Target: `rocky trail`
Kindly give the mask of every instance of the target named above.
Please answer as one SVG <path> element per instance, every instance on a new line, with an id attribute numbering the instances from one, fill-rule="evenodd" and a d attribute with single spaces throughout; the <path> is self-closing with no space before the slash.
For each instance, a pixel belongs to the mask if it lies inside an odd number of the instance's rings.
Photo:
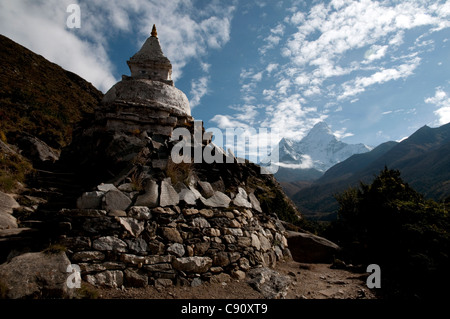
<path id="1" fill-rule="evenodd" d="M 278 286 L 278 292 L 284 291 L 286 299 L 377 299 L 376 291 L 366 288 L 366 274 L 342 269 L 331 269 L 329 264 L 309 264 L 290 261 L 278 263 L 276 270 L 281 276 L 285 276 L 290 279 L 287 284 Z M 224 299 L 263 299 L 269 297 L 254 289 L 249 283 L 249 279 L 239 280 L 224 277 L 222 282 L 205 283 L 196 287 L 184 287 L 174 286 L 162 288 L 150 286 L 143 288 L 106 289 L 92 288 L 100 299 Z"/>

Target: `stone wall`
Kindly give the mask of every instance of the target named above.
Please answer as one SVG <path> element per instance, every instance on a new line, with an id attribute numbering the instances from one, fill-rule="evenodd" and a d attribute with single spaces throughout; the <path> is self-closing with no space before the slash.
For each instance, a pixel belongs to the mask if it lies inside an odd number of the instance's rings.
<path id="1" fill-rule="evenodd" d="M 132 183 L 123 183 L 117 187 L 111 184 L 98 185 L 95 191 L 84 193 L 78 200 L 78 209 L 62 209 L 59 214 L 62 221 L 66 223 L 68 230 L 59 242 L 68 248 L 67 254 L 71 262 L 80 266 L 83 280 L 97 286 L 118 287 L 125 286 L 140 287 L 148 285 L 166 286 L 175 284 L 190 285 L 198 285 L 205 281 L 216 280 L 229 276 L 239 279 L 244 278 L 247 271 L 253 267 L 260 265 L 273 267 L 277 261 L 290 256 L 284 230 L 279 220 L 263 213 L 258 200 L 252 192 L 249 196 L 241 186 L 235 194 L 215 191 L 209 183 L 200 181 L 190 186 L 171 185 L 170 178 L 159 181 L 147 181 L 145 188 L 138 193 Z"/>

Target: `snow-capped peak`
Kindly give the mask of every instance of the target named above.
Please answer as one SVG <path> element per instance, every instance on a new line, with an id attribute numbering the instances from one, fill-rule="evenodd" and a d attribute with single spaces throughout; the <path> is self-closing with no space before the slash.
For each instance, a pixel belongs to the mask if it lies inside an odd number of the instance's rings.
<path id="1" fill-rule="evenodd" d="M 366 152 L 372 149 L 364 144 L 348 144 L 338 140 L 329 127 L 326 122 L 318 122 L 302 140 L 298 141 L 291 140 L 286 138 L 282 138 L 279 143 L 277 149 L 273 150 L 279 152 L 279 162 L 287 164 L 297 164 L 298 170 L 306 167 L 315 169 L 321 172 L 325 172 L 330 167 L 346 159 L 352 155 Z M 304 165 L 303 161 L 307 158 L 310 165 Z"/>

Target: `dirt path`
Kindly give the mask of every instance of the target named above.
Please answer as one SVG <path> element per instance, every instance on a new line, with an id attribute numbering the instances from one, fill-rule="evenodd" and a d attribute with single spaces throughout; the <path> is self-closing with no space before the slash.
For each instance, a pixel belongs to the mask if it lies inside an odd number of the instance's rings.
<path id="1" fill-rule="evenodd" d="M 354 273 L 346 270 L 336 269 L 330 269 L 330 264 L 303 264 L 292 261 L 279 264 L 275 270 L 282 274 L 290 276 L 293 280 L 287 292 L 286 299 L 375 299 L 376 297 L 373 291 L 366 287 L 364 274 Z M 246 283 L 246 280 L 238 281 L 233 279 L 226 282 L 212 283 L 206 283 L 197 287 L 178 287 L 156 288 L 152 286 L 144 288 L 106 289 L 98 289 L 99 298 L 142 299 L 263 299 L 263 295 L 252 288 Z"/>
<path id="2" fill-rule="evenodd" d="M 294 277 L 294 282 L 287 294 L 287 298 L 292 299 L 296 299 L 300 298 L 307 299 L 376 299 L 374 291 L 366 287 L 366 275 L 345 270 L 339 269 L 331 269 L 329 264 L 303 264 L 291 261 L 291 262 L 280 264 L 277 269 L 280 273 L 289 274 Z"/>

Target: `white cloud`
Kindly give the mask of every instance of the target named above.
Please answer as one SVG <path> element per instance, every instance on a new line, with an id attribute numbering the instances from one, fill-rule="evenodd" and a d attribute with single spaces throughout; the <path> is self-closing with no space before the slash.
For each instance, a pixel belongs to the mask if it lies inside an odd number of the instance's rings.
<path id="1" fill-rule="evenodd" d="M 344 138 L 354 136 L 354 134 L 350 132 L 345 132 L 347 131 L 347 127 L 346 129 L 345 127 L 340 130 L 337 130 L 333 132 L 333 133 L 338 140 L 340 140 Z"/>
<path id="2" fill-rule="evenodd" d="M 172 62 L 174 79 L 181 77 L 183 67 L 192 59 L 201 57 L 211 49 L 218 49 L 230 40 L 230 23 L 233 16 L 234 6 L 215 2 L 208 3 L 200 9 L 194 8 L 192 2 L 180 0 L 169 1 L 161 0 L 147 1 L 143 0 L 123 1 L 116 0 L 78 1 L 81 9 L 81 28 L 70 30 L 66 28 L 66 9 L 69 4 L 78 2 L 73 0 L 50 0 L 46 1 L 17 0 L 0 2 L 0 32 L 62 67 L 78 74 L 104 92 L 118 80 L 114 74 L 116 70 L 108 55 L 109 47 L 108 42 L 119 34 L 135 38 L 136 52 L 149 35 L 153 24 L 157 25 L 161 45 L 165 54 Z"/>
<path id="3" fill-rule="evenodd" d="M 365 53 L 365 57 L 367 61 L 367 62 L 364 63 L 372 62 L 372 61 L 380 59 L 385 56 L 388 46 L 389 45 L 374 45 Z"/>
<path id="4" fill-rule="evenodd" d="M 278 64 L 276 63 L 270 63 L 268 66 L 267 64 L 266 71 L 270 74 L 275 70 L 278 68 Z"/>
<path id="5" fill-rule="evenodd" d="M 191 97 L 190 102 L 190 108 L 192 109 L 200 104 L 200 101 L 202 97 L 208 93 L 208 86 L 209 78 L 206 76 L 204 76 L 200 78 L 191 82 L 191 89 L 190 93 Z"/>
<path id="6" fill-rule="evenodd" d="M 338 96 L 338 101 L 355 95 L 365 91 L 367 87 L 371 86 L 375 84 L 381 84 L 390 81 L 408 77 L 413 74 L 414 71 L 418 66 L 420 62 L 420 58 L 416 57 L 408 63 L 400 65 L 396 68 L 383 69 L 379 71 L 372 74 L 371 76 L 365 77 L 358 76 L 354 80 L 348 81 L 342 84 L 343 93 Z"/>
<path id="7" fill-rule="evenodd" d="M 429 3 L 429 1 L 399 2 L 392 3 L 368 0 L 364 1 L 350 1 L 340 0 L 331 2 L 327 5 L 320 3 L 313 6 L 308 13 L 296 12 L 286 21 L 296 26 L 298 31 L 290 35 L 281 53 L 286 57 L 297 67 L 301 74 L 296 77 L 295 83 L 300 86 L 310 85 L 308 93 L 315 91 L 329 78 L 348 75 L 356 71 L 367 70 L 369 66 L 379 70 L 370 77 L 362 77 L 352 80 L 355 84 L 360 81 L 359 86 L 349 86 L 342 97 L 355 95 L 364 91 L 371 81 L 375 84 L 407 77 L 413 73 L 403 69 L 415 68 L 420 60 L 408 61 L 406 57 L 398 59 L 395 53 L 399 46 L 404 40 L 405 31 L 419 27 L 429 26 L 428 30 L 424 34 L 446 27 L 450 27 L 448 8 L 448 3 Z M 381 61 L 385 61 L 386 57 L 398 62 L 390 67 L 382 67 Z M 410 50 L 414 50 L 420 46 L 429 46 L 433 43 L 427 40 L 413 45 Z M 364 47 L 365 53 L 362 59 L 352 53 Z M 392 56 L 387 56 L 392 50 Z"/>
<path id="8" fill-rule="evenodd" d="M 312 158 L 308 155 L 301 155 L 302 159 L 302 161 L 300 164 L 286 163 L 280 162 L 276 162 L 272 163 L 272 165 L 276 165 L 280 167 L 295 169 L 306 169 L 313 168 L 314 164 Z"/>
<path id="9" fill-rule="evenodd" d="M 221 129 L 232 128 L 243 128 L 245 129 L 249 127 L 247 124 L 234 119 L 234 117 L 230 115 L 226 115 L 216 114 L 210 121 L 217 124 L 216 125 Z"/>
<path id="10" fill-rule="evenodd" d="M 450 122 L 450 98 L 447 94 L 442 88 L 438 87 L 437 89 L 436 87 L 435 96 L 431 97 L 425 99 L 425 103 L 433 104 L 439 107 L 438 109 L 434 111 L 434 113 L 438 118 L 437 123 L 438 125 L 442 125 Z"/>
<path id="11" fill-rule="evenodd" d="M 77 35 L 76 29 L 72 31 L 66 28 L 66 21 L 67 17 L 66 8 L 72 1 L 49 0 L 44 2 L 28 1 L 4 1 L 0 3 L 0 32 L 51 61 L 60 65 L 64 68 L 78 74 L 92 83 L 98 88 L 104 91 L 117 81 L 112 74 L 113 67 L 102 44 L 83 41 Z M 81 29 L 86 21 L 81 20 Z"/>

